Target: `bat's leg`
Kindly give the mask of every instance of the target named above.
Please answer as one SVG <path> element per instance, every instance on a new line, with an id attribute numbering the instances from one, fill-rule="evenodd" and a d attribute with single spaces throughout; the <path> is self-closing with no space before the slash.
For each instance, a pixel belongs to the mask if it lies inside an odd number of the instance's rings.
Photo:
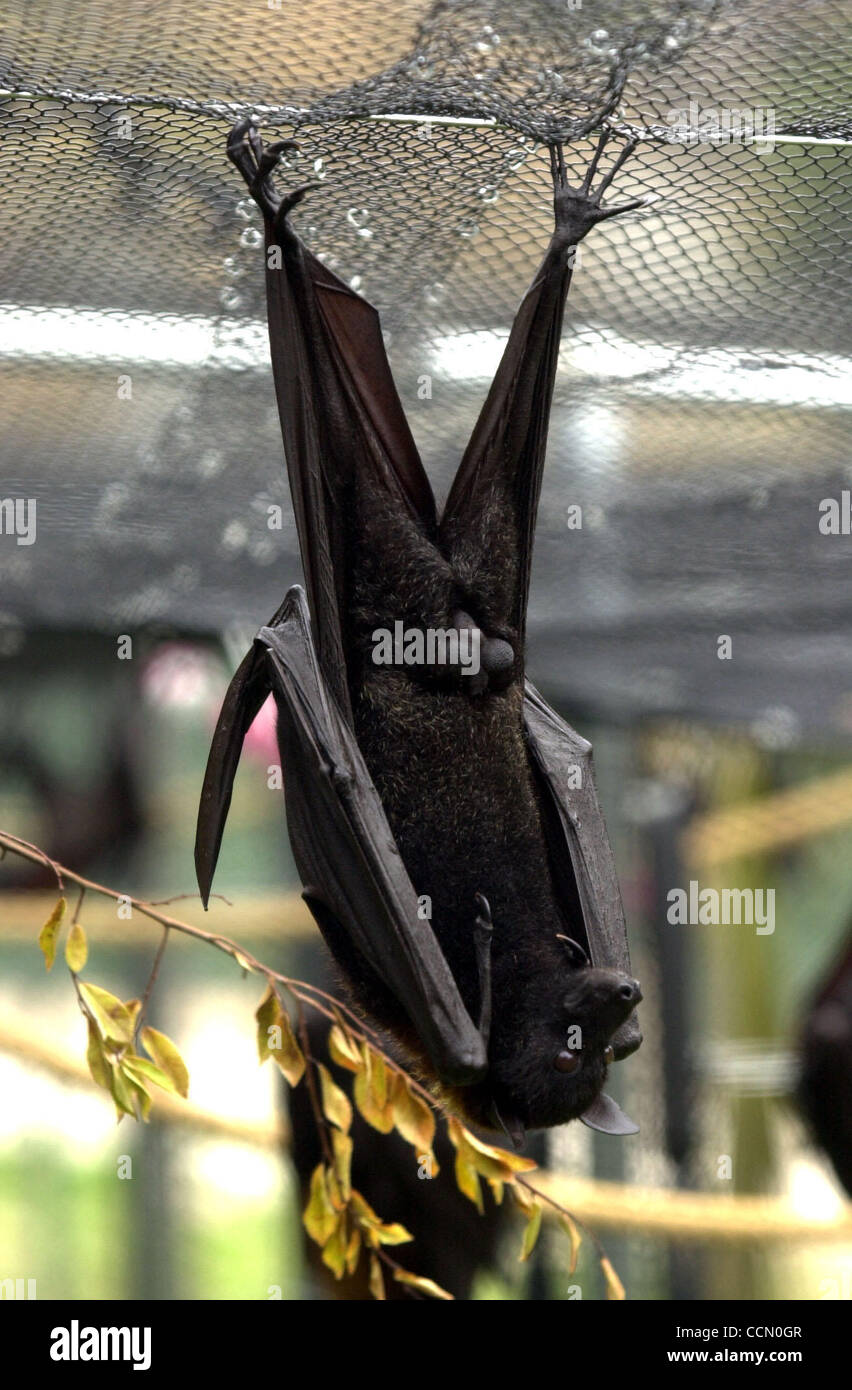
<path id="1" fill-rule="evenodd" d="M 579 189 L 568 185 L 562 146 L 551 145 L 555 228 L 545 258 L 516 315 L 502 359 L 451 490 L 441 522 L 441 545 L 470 598 L 465 605 L 490 636 L 507 640 L 515 655 L 512 671 L 494 674 L 493 687 L 521 677 L 523 640 L 534 530 L 544 462 L 550 408 L 557 365 L 564 305 L 571 278 L 575 245 L 599 222 L 644 204 L 641 198 L 606 207 L 600 199 L 637 143 L 630 140 L 596 189 L 592 187 L 611 133 L 605 130 Z"/>
<path id="2" fill-rule="evenodd" d="M 252 118 L 248 117 L 237 123 L 229 134 L 227 144 L 228 157 L 242 175 L 254 199 L 264 214 L 278 228 L 309 191 L 320 186 L 317 182 L 310 182 L 294 190 L 282 198 L 273 187 L 272 175 L 284 153 L 300 149 L 296 140 L 281 140 L 265 146 Z"/>
<path id="3" fill-rule="evenodd" d="M 493 928 L 490 907 L 487 899 L 482 894 L 476 893 L 476 899 L 479 911 L 474 924 L 474 938 L 479 982 L 480 1004 L 478 1030 L 487 1051 L 490 1034 L 492 1005 L 491 955 Z"/>

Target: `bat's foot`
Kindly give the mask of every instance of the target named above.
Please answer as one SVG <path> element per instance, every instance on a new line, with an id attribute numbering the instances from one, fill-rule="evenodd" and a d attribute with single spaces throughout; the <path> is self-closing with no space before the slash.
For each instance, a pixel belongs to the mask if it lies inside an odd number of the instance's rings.
<path id="1" fill-rule="evenodd" d="M 253 119 L 249 117 L 236 123 L 229 134 L 227 142 L 227 156 L 241 173 L 252 196 L 264 214 L 276 227 L 280 226 L 292 210 L 317 183 L 307 183 L 281 198 L 274 186 L 272 175 L 284 154 L 299 149 L 297 141 L 283 140 L 265 146 Z"/>
<path id="2" fill-rule="evenodd" d="M 563 246 L 576 244 L 598 223 L 645 205 L 648 199 L 638 198 L 614 205 L 605 205 L 600 201 L 621 168 L 636 148 L 638 140 L 632 139 L 625 145 L 614 164 L 595 190 L 591 187 L 602 155 L 612 136 L 612 131 L 604 129 L 580 189 L 573 189 L 568 185 L 562 146 L 559 142 L 550 145 L 551 169 L 554 186 L 555 238 Z"/>

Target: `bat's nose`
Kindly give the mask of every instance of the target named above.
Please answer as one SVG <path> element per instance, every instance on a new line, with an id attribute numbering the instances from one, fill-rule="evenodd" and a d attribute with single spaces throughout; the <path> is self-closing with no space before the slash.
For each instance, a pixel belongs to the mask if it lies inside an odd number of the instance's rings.
<path id="1" fill-rule="evenodd" d="M 638 981 L 634 979 L 627 979 L 618 987 L 618 997 L 626 1003 L 635 1005 L 642 1001 L 642 992 Z"/>

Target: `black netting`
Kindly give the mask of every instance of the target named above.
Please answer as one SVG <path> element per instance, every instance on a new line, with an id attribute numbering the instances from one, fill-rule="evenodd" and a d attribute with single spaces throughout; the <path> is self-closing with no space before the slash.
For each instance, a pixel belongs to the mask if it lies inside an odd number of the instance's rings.
<path id="1" fill-rule="evenodd" d="M 848 267 L 841 250 L 849 218 L 851 133 L 844 84 L 850 13 L 840 1 L 652 4 L 531 0 L 442 3 L 273 4 L 9 2 L 0 50 L 0 300 L 4 464 L 0 496 L 38 499 L 38 541 L 29 547 L 0 536 L 0 616 L 7 626 L 67 623 L 113 632 L 154 623 L 215 632 L 235 617 L 253 625 L 267 619 L 298 570 L 294 530 L 269 531 L 267 504 L 287 500 L 265 338 L 259 218 L 223 151 L 234 118 L 255 109 L 267 131 L 297 132 L 302 147 L 279 181 L 320 179 L 298 222 L 309 244 L 380 306 L 400 391 L 437 491 L 446 490 L 514 313 L 552 224 L 546 139 L 563 135 L 571 168 L 580 173 L 602 117 L 642 140 L 619 182 L 619 195 L 656 194 L 652 206 L 590 236 L 571 290 L 543 497 L 531 610 L 531 669 L 558 694 L 616 713 L 681 710 L 843 732 L 849 725 L 852 635 L 846 589 L 851 538 L 821 533 L 819 503 L 848 489 Z M 748 131 L 762 139 L 709 140 L 714 121 Z M 718 662 L 716 636 L 732 634 L 738 660 Z M 583 529 L 568 525 L 571 505 L 583 507 Z M 119 377 L 128 376 L 133 398 L 119 399 Z"/>

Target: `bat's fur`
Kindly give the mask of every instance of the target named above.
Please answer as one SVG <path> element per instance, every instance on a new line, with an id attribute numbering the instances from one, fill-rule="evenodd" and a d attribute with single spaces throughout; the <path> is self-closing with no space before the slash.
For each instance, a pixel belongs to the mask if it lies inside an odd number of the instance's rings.
<path id="1" fill-rule="evenodd" d="M 487 636 L 508 636 L 516 652 L 516 669 L 524 670 L 519 635 L 488 619 L 494 601 L 485 589 L 463 579 L 441 552 L 441 536 L 430 537 L 405 508 L 362 479 L 353 506 L 348 590 L 352 595 L 348 639 L 350 689 L 357 738 L 416 892 L 431 899 L 431 922 L 471 1018 L 479 1016 L 480 992 L 473 937 L 477 893 L 485 894 L 492 912 L 492 991 L 496 1004 L 491 1025 L 488 1082 L 454 1091 L 454 1101 L 476 1122 L 494 1126 L 494 1110 L 526 1127 L 558 1124 L 580 1115 L 598 1094 L 606 1077 L 605 1049 L 613 1032 L 631 1012 L 637 996 L 621 997 L 625 979 L 618 972 L 573 967 L 559 935 L 585 942 L 582 913 L 566 921 L 554 882 L 541 796 L 531 771 L 523 724 L 523 684 L 518 680 L 478 695 L 468 693 L 470 678 L 395 666 L 378 666 L 372 661 L 373 633 L 402 617 L 407 625 L 448 629 L 459 606 L 474 615 Z M 412 1044 L 404 1010 L 357 956 L 344 946 L 354 991 L 375 1016 Z M 514 541 L 504 505 L 481 511 L 498 572 L 510 570 Z M 570 1026 L 582 1027 L 582 1067 L 570 1076 L 553 1066 Z"/>

